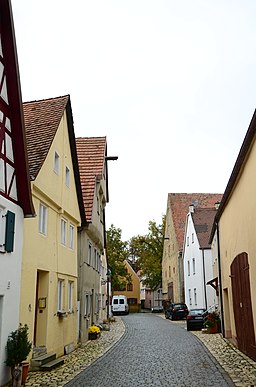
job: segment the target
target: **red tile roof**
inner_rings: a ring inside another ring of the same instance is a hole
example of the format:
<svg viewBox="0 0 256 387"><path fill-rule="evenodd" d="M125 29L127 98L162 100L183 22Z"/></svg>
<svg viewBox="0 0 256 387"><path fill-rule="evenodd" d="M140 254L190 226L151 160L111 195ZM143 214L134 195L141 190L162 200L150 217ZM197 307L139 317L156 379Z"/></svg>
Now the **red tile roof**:
<svg viewBox="0 0 256 387"><path fill-rule="evenodd" d="M83 198L87 222L92 222L92 215L94 195L95 195L96 182L103 177L104 171L106 151L106 137L82 137L76 138L76 144L80 176Z"/></svg>
<svg viewBox="0 0 256 387"><path fill-rule="evenodd" d="M25 128L26 134L28 155L30 180L35 180L45 160L58 128L65 111L67 115L68 134L69 138L76 187L77 197L79 206L82 225L86 224L85 214L79 172L74 132L72 110L71 108L70 95L53 98L23 103L23 107L25 120Z"/></svg>
<svg viewBox="0 0 256 387"><path fill-rule="evenodd" d="M196 233L198 238L199 244L201 249L206 249L210 248L209 239L210 234L212 229L213 222L217 211L215 208L195 208L194 212L191 214L192 216L193 221Z"/></svg>
<svg viewBox="0 0 256 387"><path fill-rule="evenodd" d="M223 195L223 197L216 215L216 222L220 221L221 216L231 197L235 189L236 184L243 172L242 172L248 158L248 156L256 139L256 109L253 115L248 129L242 144L234 166ZM210 242L212 241L215 231L215 227L213 227L212 232L210 238Z"/></svg>
<svg viewBox="0 0 256 387"><path fill-rule="evenodd" d="M183 248L184 235L185 229L186 216L189 210L189 206L193 203L196 208L196 206L206 208L213 208L216 202L220 202L223 194L199 193L168 193L168 205L171 211L171 215L173 220L174 230L179 248L181 252Z"/></svg>
<svg viewBox="0 0 256 387"><path fill-rule="evenodd" d="M69 100L69 96L59 97L37 101L27 102L23 104L26 131L27 145L29 164L30 179L35 180L44 162L57 130Z"/></svg>

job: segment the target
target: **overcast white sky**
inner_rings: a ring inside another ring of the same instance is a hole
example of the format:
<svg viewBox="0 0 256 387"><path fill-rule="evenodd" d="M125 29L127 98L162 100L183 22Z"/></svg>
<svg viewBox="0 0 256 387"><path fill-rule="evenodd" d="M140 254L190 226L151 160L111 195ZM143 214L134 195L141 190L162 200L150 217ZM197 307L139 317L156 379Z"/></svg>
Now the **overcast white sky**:
<svg viewBox="0 0 256 387"><path fill-rule="evenodd" d="M110 200L106 209L107 228L112 223L122 229L122 239L126 240L137 234L146 234L150 219L160 223L167 206L167 196L169 192L200 192L223 193L256 106L256 0L44 0L12 0L22 89L23 101L54 97L70 93L76 136L107 136L108 154L119 156L118 161L109 162L109 188Z"/></svg>

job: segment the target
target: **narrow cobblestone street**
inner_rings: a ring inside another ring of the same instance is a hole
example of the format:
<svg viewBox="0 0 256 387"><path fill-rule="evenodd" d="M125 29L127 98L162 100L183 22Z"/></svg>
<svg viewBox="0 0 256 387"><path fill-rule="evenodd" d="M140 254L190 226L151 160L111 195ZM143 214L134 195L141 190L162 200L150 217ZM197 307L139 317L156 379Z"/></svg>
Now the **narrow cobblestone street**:
<svg viewBox="0 0 256 387"><path fill-rule="evenodd" d="M186 332L186 321L172 321L164 319L164 314L142 314L120 317L116 317L110 326L110 331L103 331L100 339L87 342L70 354L63 357L65 363L60 367L48 372L30 372L25 387L100 386L104 387L135 386L178 386L186 387L195 385L200 386L216 385L225 386L248 387L256 386L256 363L238 350L219 334L204 334L199 331ZM211 381L216 372L216 381ZM233 385L227 376L232 379Z"/></svg>
<svg viewBox="0 0 256 387"><path fill-rule="evenodd" d="M151 314L144 314L131 314L123 318L126 329L125 334L115 347L104 356L95 362L72 381L67 384L68 387L75 386L98 387L157 386L169 386L186 387L200 386L204 387L211 386L234 386L234 385L227 373L222 369L211 354L201 342L192 334L188 332L179 325L172 324L168 321Z"/></svg>

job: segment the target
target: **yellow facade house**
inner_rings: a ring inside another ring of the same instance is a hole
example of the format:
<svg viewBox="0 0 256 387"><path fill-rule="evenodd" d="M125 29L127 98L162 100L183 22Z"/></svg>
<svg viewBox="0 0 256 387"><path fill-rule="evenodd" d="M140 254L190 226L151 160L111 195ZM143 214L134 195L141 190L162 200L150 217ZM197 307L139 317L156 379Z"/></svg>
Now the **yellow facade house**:
<svg viewBox="0 0 256 387"><path fill-rule="evenodd" d="M33 344L33 355L37 352L54 352L58 357L71 350L76 346L78 337L77 286L77 229L85 220L78 168L70 96L64 96L40 101L28 102L23 104L28 152L29 168L33 202L37 216L25 222L20 311L20 322L28 324L30 338Z"/></svg>
<svg viewBox="0 0 256 387"><path fill-rule="evenodd" d="M255 227L256 221L256 184L255 177L256 155L256 112L253 117L238 156L216 215L215 221L215 233L212 233L212 243L215 249L215 261L220 262L220 269L218 275L218 281L214 277L214 285L218 284L218 289L222 322L222 332L225 337L231 339L238 349L255 360L256 360L256 344L255 340L256 324L256 261L255 257L256 249Z"/></svg>
<svg viewBox="0 0 256 387"><path fill-rule="evenodd" d="M127 297L127 301L129 306L129 312L138 312L141 310L140 291L140 279L138 275L133 269L129 262L125 260L124 262L128 273L131 277L131 283L127 284L125 289L123 290L113 290L113 296L115 295L119 295L121 294Z"/></svg>

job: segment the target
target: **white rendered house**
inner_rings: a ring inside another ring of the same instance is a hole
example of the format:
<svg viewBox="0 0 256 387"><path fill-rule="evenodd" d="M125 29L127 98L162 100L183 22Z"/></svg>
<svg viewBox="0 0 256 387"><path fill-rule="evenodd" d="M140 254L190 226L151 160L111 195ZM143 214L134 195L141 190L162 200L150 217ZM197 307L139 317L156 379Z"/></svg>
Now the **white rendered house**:
<svg viewBox="0 0 256 387"><path fill-rule="evenodd" d="M212 252L209 243L209 238L216 210L215 208L198 208L191 205L189 208L189 213L187 214L185 231L183 255L184 275L185 301L189 309L202 308L209 310L213 309L217 301L216 298L216 293L212 286L206 284L213 278Z"/></svg>
<svg viewBox="0 0 256 387"><path fill-rule="evenodd" d="M5 366L5 348L9 334L19 327L19 315L21 272L24 217L34 216L34 211L32 203L28 173L26 146L19 80L16 48L10 0L1 0L0 5L0 386L6 383L11 379L10 369Z"/></svg>

